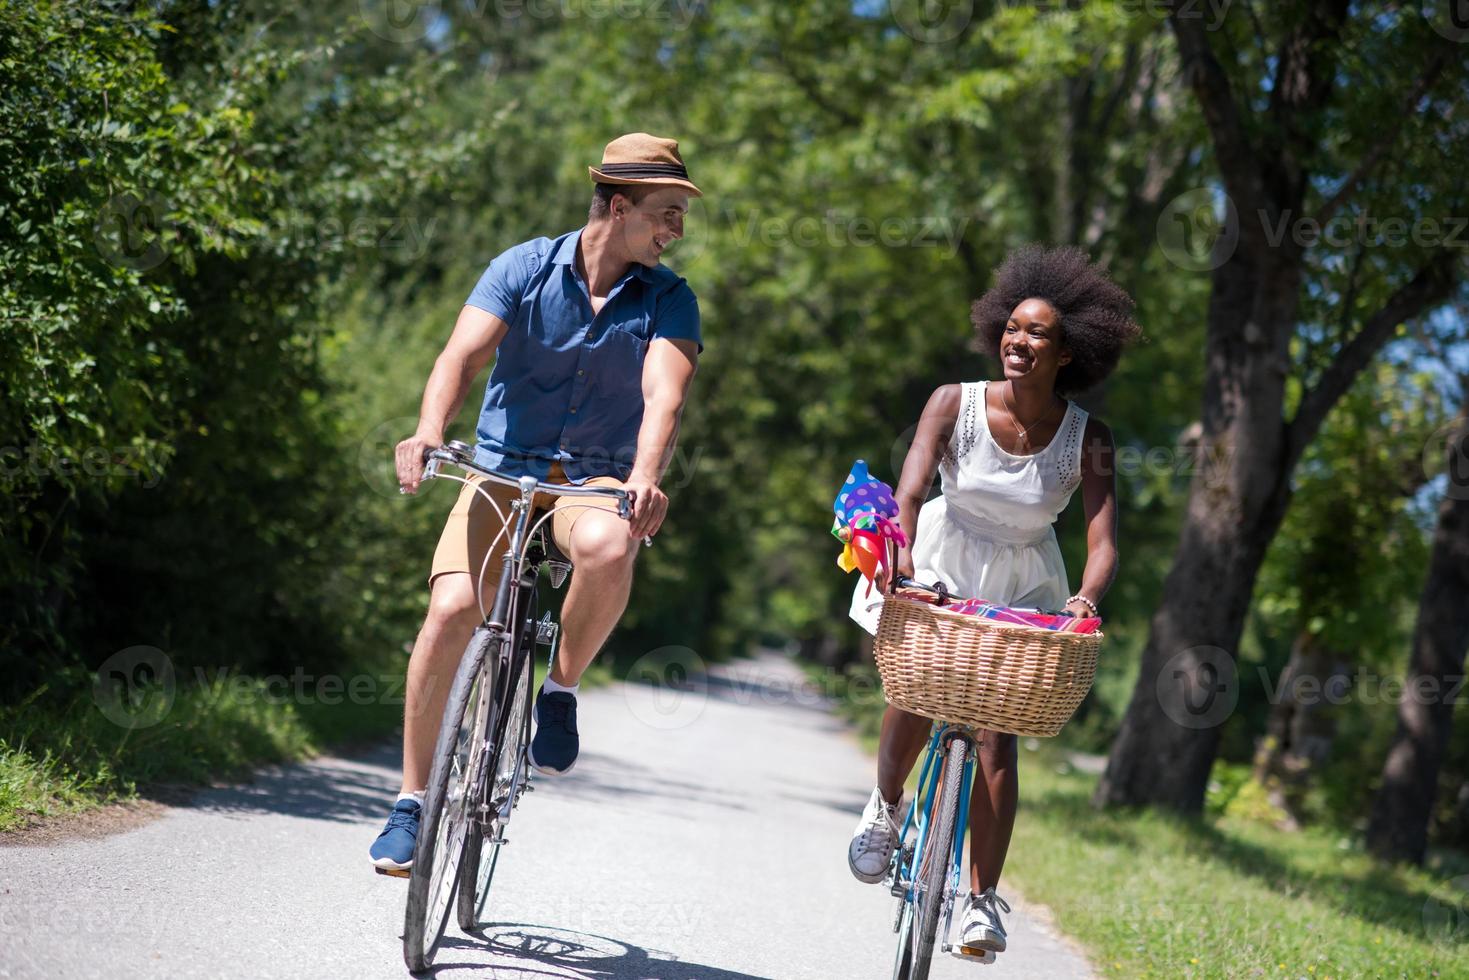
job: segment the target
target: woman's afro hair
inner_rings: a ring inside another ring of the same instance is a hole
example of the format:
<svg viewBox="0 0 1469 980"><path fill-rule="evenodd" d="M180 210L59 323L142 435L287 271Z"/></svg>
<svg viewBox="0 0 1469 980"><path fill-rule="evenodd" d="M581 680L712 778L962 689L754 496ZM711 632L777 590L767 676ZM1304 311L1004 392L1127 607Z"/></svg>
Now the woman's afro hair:
<svg viewBox="0 0 1469 980"><path fill-rule="evenodd" d="M1010 253L996 271L993 286L972 304L971 319L984 350L997 356L1003 332L1014 309L1027 299L1038 298L1047 301L1057 312L1064 345L1071 354L1071 361L1060 368L1055 384L1058 392L1066 397L1094 387L1114 370L1124 346L1142 334L1132 316L1134 301L1079 249L1069 246L1050 248L1033 243Z"/></svg>

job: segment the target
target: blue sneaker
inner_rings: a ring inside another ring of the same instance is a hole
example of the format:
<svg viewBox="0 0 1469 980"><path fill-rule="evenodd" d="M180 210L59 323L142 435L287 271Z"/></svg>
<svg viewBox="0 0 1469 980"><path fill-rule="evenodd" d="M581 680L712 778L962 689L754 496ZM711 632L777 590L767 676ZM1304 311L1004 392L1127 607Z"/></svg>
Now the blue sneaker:
<svg viewBox="0 0 1469 980"><path fill-rule="evenodd" d="M576 720L576 697L564 691L548 693L543 688L538 692L533 711L537 729L529 748L529 763L536 771L548 775L561 775L570 771L576 760L580 748Z"/></svg>
<svg viewBox="0 0 1469 980"><path fill-rule="evenodd" d="M421 806L416 800L408 799L396 802L385 826L370 849L370 857L378 873L400 877L409 877L412 866L415 846L420 824Z"/></svg>

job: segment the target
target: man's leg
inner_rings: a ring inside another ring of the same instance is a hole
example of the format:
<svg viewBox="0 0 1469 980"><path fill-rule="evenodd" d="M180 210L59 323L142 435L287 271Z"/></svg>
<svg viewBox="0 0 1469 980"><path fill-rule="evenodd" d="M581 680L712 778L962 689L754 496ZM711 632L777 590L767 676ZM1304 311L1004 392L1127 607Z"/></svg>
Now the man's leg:
<svg viewBox="0 0 1469 980"><path fill-rule="evenodd" d="M480 608L473 591L482 566L486 568L483 587L492 597L501 573L500 557L505 549L503 536L496 539L502 524L494 508L469 486L464 487L448 518L432 562L429 609L415 643L407 671L404 720L403 769L400 797L370 852L373 863L381 872L403 876L411 865L421 808L410 796L425 791L432 767L433 754L448 694L469 638L480 619ZM508 488L489 488L504 512ZM485 567L483 558L493 543L496 553Z"/></svg>
<svg viewBox="0 0 1469 980"><path fill-rule="evenodd" d="M575 686L622 616L628 600L639 542L632 537L628 522L617 516L615 501L598 498L559 497L554 506L552 530L556 546L570 558L575 568L561 612L561 638L557 659L549 675L554 684L569 687ZM584 486L620 488L623 483L609 476L589 479Z"/></svg>
<svg viewBox="0 0 1469 980"><path fill-rule="evenodd" d="M408 666L404 717L402 793L420 792L426 787L432 765L432 756L448 694L460 660L475 627L480 622L480 611L474 595L473 576L458 571L437 575L432 584L428 613L416 640Z"/></svg>
<svg viewBox="0 0 1469 980"><path fill-rule="evenodd" d="M549 675L556 684L569 687L575 686L622 616L629 598L638 543L630 534L628 522L604 509L587 509L574 518L569 530L569 555L575 568L561 614L562 631L557 660Z"/></svg>

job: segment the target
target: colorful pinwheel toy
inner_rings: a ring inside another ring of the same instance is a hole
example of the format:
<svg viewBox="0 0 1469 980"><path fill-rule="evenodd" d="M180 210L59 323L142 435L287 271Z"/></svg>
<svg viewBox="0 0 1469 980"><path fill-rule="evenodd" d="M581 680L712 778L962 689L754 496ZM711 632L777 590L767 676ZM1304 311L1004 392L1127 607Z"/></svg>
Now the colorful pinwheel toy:
<svg viewBox="0 0 1469 980"><path fill-rule="evenodd" d="M869 595L878 570L888 567L889 540L905 547L907 539L898 522L898 508L889 485L869 475L866 462L859 459L853 466L834 502L835 519L831 533L845 544L837 563L846 573L857 568L868 581Z"/></svg>

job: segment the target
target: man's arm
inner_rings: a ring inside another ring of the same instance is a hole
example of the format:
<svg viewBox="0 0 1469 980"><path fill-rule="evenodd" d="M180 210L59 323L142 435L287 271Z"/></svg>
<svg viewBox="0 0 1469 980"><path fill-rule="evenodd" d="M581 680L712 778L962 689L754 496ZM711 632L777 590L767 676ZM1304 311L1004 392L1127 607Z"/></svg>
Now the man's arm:
<svg viewBox="0 0 1469 980"><path fill-rule="evenodd" d="M676 443L681 415L697 365L698 345L695 341L655 338L650 344L644 360L642 380L644 409L634 466L625 487L637 494L629 532L638 538L656 534L666 516L668 499L658 485L671 459Z"/></svg>
<svg viewBox="0 0 1469 980"><path fill-rule="evenodd" d="M422 479L424 451L442 446L446 428L461 407L469 386L475 377L490 361L509 327L502 318L476 307L467 305L462 308L450 339L436 360L425 387L417 429L414 435L400 442L395 449L395 464L400 485L409 493L415 493Z"/></svg>

